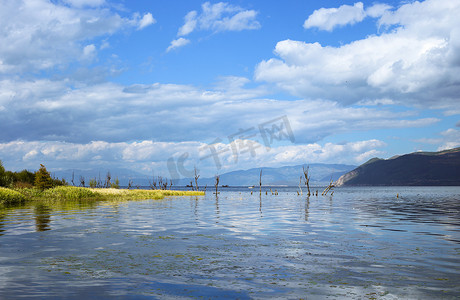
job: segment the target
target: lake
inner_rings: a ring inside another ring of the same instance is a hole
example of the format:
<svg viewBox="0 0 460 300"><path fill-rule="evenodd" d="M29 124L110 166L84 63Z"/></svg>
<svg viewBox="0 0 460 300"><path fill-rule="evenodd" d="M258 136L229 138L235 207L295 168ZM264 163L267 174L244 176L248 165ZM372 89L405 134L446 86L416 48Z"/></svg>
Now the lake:
<svg viewBox="0 0 460 300"><path fill-rule="evenodd" d="M222 189L217 197L209 190L205 196L189 197L174 197L161 200L106 202L72 202L56 205L45 203L0 209L0 299L32 298L47 299L182 299L194 298L241 299L344 299L458 299L460 295L460 187L365 187L361 188L337 188L332 196L298 196L296 188L277 188L278 195L259 193L257 189L237 188Z"/></svg>

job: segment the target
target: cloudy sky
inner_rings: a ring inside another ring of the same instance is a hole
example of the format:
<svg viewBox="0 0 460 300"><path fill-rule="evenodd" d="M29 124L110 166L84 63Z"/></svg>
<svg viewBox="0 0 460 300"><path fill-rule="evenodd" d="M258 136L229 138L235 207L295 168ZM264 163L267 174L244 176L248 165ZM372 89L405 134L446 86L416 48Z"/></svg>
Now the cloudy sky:
<svg viewBox="0 0 460 300"><path fill-rule="evenodd" d="M37 169L42 162L51 170L99 168L126 168L145 173L170 177L187 176L195 165L204 177L233 170L257 167L320 163L360 164L375 156L384 158L415 151L436 151L460 146L460 0L390 1L368 1L240 0L227 2L184 0L159 1L137 0L0 0L0 159L9 170Z"/></svg>

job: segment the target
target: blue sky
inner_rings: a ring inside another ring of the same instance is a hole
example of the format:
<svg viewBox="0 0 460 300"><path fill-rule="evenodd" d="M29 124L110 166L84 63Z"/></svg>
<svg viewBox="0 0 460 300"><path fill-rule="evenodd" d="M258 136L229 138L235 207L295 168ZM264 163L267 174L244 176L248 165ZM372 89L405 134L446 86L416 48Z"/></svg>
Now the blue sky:
<svg viewBox="0 0 460 300"><path fill-rule="evenodd" d="M417 151L436 151L460 146L460 19L460 1L442 0L408 1L233 1L229 2L184 0L178 1L42 0L0 0L0 159L8 170L35 169L43 162L50 170L127 168L146 173L170 177L187 176L195 165L204 176L253 167L322 163L360 164L375 156L386 158L399 154Z"/></svg>

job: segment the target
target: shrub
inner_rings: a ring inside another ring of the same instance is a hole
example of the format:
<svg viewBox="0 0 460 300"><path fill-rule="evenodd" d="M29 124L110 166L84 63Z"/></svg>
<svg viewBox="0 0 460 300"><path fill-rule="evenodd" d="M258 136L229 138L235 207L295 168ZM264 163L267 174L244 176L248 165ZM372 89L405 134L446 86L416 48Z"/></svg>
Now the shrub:
<svg viewBox="0 0 460 300"><path fill-rule="evenodd" d="M1 159L0 161L0 186L6 186L5 170L3 166Z"/></svg>
<svg viewBox="0 0 460 300"><path fill-rule="evenodd" d="M43 164L40 164L40 168L35 174L35 179L34 184L38 189L43 190L51 188L53 185L53 181L49 173L46 168Z"/></svg>
<svg viewBox="0 0 460 300"><path fill-rule="evenodd" d="M35 181L35 174L25 169L17 173L16 171L14 174L14 184L18 183L22 183L28 185L33 185Z"/></svg>
<svg viewBox="0 0 460 300"><path fill-rule="evenodd" d="M13 183L13 188L16 189L23 189L28 188L26 189L33 188L33 185L27 182L24 182L20 181L22 182L17 182Z"/></svg>
<svg viewBox="0 0 460 300"><path fill-rule="evenodd" d="M0 204L12 204L21 203L25 201L26 197L22 194L16 191L6 188L0 187Z"/></svg>

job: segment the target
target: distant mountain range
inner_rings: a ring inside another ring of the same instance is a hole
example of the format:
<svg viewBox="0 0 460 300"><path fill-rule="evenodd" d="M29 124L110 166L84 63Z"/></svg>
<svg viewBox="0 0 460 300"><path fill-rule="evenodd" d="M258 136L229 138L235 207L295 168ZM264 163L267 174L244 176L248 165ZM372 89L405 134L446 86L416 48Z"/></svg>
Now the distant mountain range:
<svg viewBox="0 0 460 300"><path fill-rule="evenodd" d="M220 185L239 186L250 186L259 184L260 171L262 170L262 184L275 186L278 185L297 186L299 183L300 176L303 176L303 167L308 165L298 165L294 166L287 166L275 168L270 168L266 167L235 171L219 175ZM335 181L342 175L357 167L352 165L336 164L308 164L312 184L318 184L328 182L332 179ZM198 182L201 186L205 185L209 186L213 186L215 182L215 177L210 178L200 178ZM186 178L179 181L178 185L188 185L192 179Z"/></svg>
<svg viewBox="0 0 460 300"><path fill-rule="evenodd" d="M335 184L338 186L460 186L460 148L453 149L437 152L416 152L387 159L374 158L353 170L340 177Z"/></svg>
<svg viewBox="0 0 460 300"><path fill-rule="evenodd" d="M219 185L238 186L250 186L259 184L259 180L260 170L262 170L262 185L281 185L298 186L300 177L303 175L302 167L308 165L297 165L295 166L287 166L275 168L269 168L263 167L236 171L220 174L220 181ZM122 186L128 185L128 181L132 180L135 185L144 186L148 186L153 177L141 173L126 169L118 168L119 169L103 170L92 169L84 170L66 170L53 172L53 175L58 178L65 178L70 184L73 176L75 185L80 185L80 177L84 177L86 186L91 178L96 178L105 181L106 175L109 170L111 174L112 181L118 178ZM319 184L331 181L331 179L335 181L342 175L357 167L353 165L335 164L309 164L309 171L312 184ZM214 186L215 181L215 177L205 178L198 178L198 186ZM184 186L195 180L191 178L184 178L173 182L177 186Z"/></svg>

